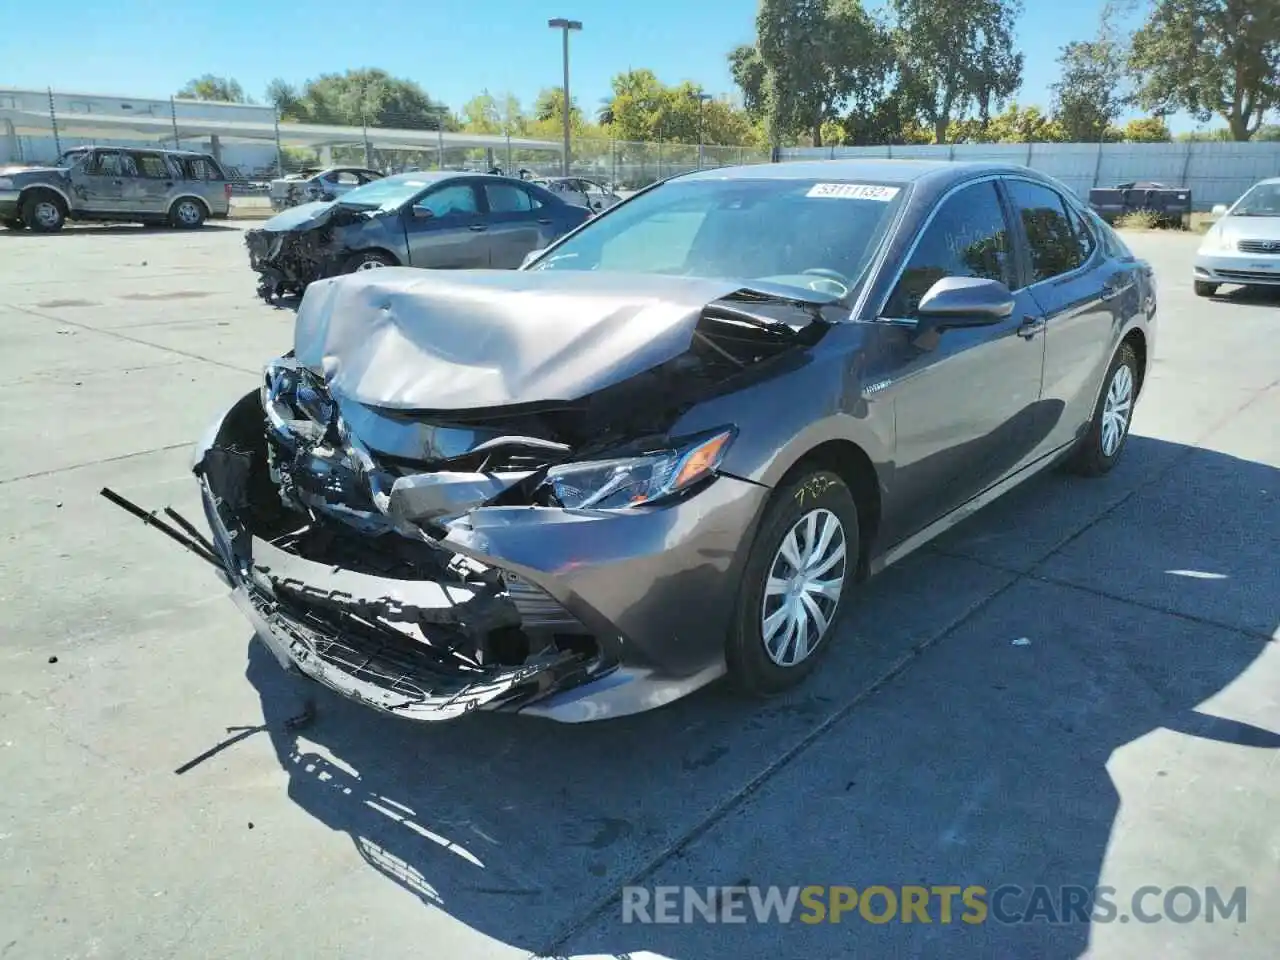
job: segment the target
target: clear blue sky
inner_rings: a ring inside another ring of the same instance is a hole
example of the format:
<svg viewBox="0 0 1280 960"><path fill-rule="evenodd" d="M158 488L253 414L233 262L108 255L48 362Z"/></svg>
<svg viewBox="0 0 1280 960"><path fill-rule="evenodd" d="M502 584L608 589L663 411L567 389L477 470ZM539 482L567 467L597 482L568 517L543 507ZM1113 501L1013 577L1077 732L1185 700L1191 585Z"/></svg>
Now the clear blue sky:
<svg viewBox="0 0 1280 960"><path fill-rule="evenodd" d="M560 33L545 26L551 16L582 20L586 29L571 38L571 86L576 102L590 114L609 90L609 79L622 69L648 67L669 84L689 79L716 93L733 91L725 56L734 45L752 40L757 0L487 0L381 0L367 5L344 0L303 0L290 4L245 0L151 2L147 0L57 0L57 41L37 43L26 29L0 31L0 85L154 97L169 96L191 78L207 72L239 79L248 93L261 101L265 85L277 75L297 84L320 73L372 66L417 81L429 94L456 109L485 87L495 94L511 90L529 107L539 89L561 83ZM1047 104L1061 44L1087 37L1095 31L1101 0L1026 0L1017 40L1027 59L1020 102Z"/></svg>

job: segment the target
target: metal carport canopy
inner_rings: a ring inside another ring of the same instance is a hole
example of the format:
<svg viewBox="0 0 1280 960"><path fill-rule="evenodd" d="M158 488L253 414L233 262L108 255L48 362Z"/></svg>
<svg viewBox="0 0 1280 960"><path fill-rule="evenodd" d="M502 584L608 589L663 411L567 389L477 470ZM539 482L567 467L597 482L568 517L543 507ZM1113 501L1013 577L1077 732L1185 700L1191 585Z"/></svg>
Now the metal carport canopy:
<svg viewBox="0 0 1280 960"><path fill-rule="evenodd" d="M508 139L504 136L391 128L368 127L367 131L355 127L307 124L286 122L279 125L280 140L292 145L326 146L364 142L366 136L371 146L386 149L409 149L434 150L442 143L447 148L512 148L561 152L561 143L523 138ZM118 136L122 133L144 134L159 140L173 139L175 122L165 117L59 113L57 131L69 137ZM175 126L179 138L218 137L229 140L275 141L277 125L263 122L192 120L179 117ZM52 135L53 127L46 112L5 109L0 111L0 121L10 121L17 135Z"/></svg>

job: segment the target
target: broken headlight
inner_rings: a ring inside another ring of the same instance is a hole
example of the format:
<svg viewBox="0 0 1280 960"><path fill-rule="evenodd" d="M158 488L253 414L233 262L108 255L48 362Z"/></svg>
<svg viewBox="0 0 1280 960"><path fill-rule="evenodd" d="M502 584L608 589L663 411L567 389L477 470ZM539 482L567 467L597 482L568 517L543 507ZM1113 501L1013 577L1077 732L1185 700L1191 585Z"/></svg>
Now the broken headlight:
<svg viewBox="0 0 1280 960"><path fill-rule="evenodd" d="M296 438L317 441L324 437L334 417L335 407L322 382L294 360L282 358L267 365L261 390L262 405L272 428L282 439L292 441Z"/></svg>
<svg viewBox="0 0 1280 960"><path fill-rule="evenodd" d="M549 469L537 492L536 499L548 505L572 509L616 509L650 503L687 489L712 475L721 463L734 435L733 429L725 429L682 444L637 456L562 464Z"/></svg>

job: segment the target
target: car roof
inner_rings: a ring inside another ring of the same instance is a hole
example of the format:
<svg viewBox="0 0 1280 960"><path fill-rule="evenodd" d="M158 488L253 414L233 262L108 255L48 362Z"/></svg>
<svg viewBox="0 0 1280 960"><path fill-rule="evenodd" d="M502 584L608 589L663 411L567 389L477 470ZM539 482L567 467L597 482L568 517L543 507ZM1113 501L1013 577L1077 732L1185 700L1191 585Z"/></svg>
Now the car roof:
<svg viewBox="0 0 1280 960"><path fill-rule="evenodd" d="M930 186L939 187L985 173L1025 174L1034 172L1029 168L1015 164L996 162L871 158L803 161L789 161L714 168L684 174L674 178L682 181L752 179L802 179L844 181L865 180L875 182L926 183Z"/></svg>
<svg viewBox="0 0 1280 960"><path fill-rule="evenodd" d="M96 150L112 150L157 153L174 156L200 158L209 158L213 155L206 152L147 146L123 145L113 144L103 145L91 144L72 147L62 151L62 155L69 153Z"/></svg>

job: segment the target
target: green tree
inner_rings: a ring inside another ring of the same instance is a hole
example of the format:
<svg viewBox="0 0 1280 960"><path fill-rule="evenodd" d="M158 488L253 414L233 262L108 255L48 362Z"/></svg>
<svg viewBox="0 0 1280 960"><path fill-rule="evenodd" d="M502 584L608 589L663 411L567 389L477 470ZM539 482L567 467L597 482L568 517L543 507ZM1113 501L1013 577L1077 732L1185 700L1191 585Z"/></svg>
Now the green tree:
<svg viewBox="0 0 1280 960"><path fill-rule="evenodd" d="M757 21L756 59L740 47L730 54L731 68L750 110L763 108L773 141L780 144L788 134L808 133L816 147L823 144L823 124L838 119L851 101L862 105L878 96L890 65L886 33L857 0L761 0Z"/></svg>
<svg viewBox="0 0 1280 960"><path fill-rule="evenodd" d="M1104 10L1097 36L1091 40L1070 42L1063 47L1057 62L1061 69L1060 79L1052 86L1053 99L1052 109L1069 142L1100 142L1107 129L1124 110L1131 98L1126 87L1126 58L1128 53L1114 26L1116 8L1110 5Z"/></svg>
<svg viewBox="0 0 1280 960"><path fill-rule="evenodd" d="M273 105L282 119L297 119L303 111L302 96L296 87L281 78L276 78L269 82L265 92L267 102Z"/></svg>
<svg viewBox="0 0 1280 960"><path fill-rule="evenodd" d="M503 117L497 99L486 90L472 98L463 105L460 118L463 129L469 132L481 134L497 134L503 132Z"/></svg>
<svg viewBox="0 0 1280 960"><path fill-rule="evenodd" d="M433 101L416 82L394 77L379 69L359 69L340 74L323 74L306 82L299 93L275 80L270 89L283 119L323 124L358 126L363 125L396 128L457 130L460 124L444 105Z"/></svg>
<svg viewBox="0 0 1280 960"><path fill-rule="evenodd" d="M554 121L563 123L564 98L564 87L557 86L550 88L546 88L540 91L534 105L533 116L536 121ZM581 125L585 120L575 98L570 106L570 118L571 128Z"/></svg>
<svg viewBox="0 0 1280 960"><path fill-rule="evenodd" d="M905 89L910 90L920 117L934 129L934 143L945 143L952 122L963 118L973 108L984 126L993 106L999 107L1020 87L1024 56L1013 51L1013 28L1021 9L1021 0L889 0L895 19L894 44Z"/></svg>
<svg viewBox="0 0 1280 960"><path fill-rule="evenodd" d="M1171 142L1172 138L1171 134L1163 119L1156 117L1151 118L1136 118L1128 122L1124 128L1123 135L1125 142L1146 143Z"/></svg>
<svg viewBox="0 0 1280 960"><path fill-rule="evenodd" d="M1225 120L1233 140L1245 141L1259 128L1266 112L1280 105L1280 0L1156 0L1147 20L1134 36L1129 64L1139 82L1136 101L1147 110L1165 114L1184 109L1204 123L1216 114Z"/></svg>
<svg viewBox="0 0 1280 960"><path fill-rule="evenodd" d="M756 46L751 44L737 46L729 55L730 71L735 83L741 91L745 111L752 120L761 120L765 118L767 110L767 93L768 71Z"/></svg>
<svg viewBox="0 0 1280 960"><path fill-rule="evenodd" d="M179 91L175 94L176 98L235 103L253 103L253 99L247 96L239 82L234 79L217 76L209 73L190 81Z"/></svg>
<svg viewBox="0 0 1280 960"><path fill-rule="evenodd" d="M1015 101L1001 113L991 118L985 130L978 131L984 140L995 143L1034 143L1061 142L1066 139L1064 130L1056 120L1034 105L1022 109Z"/></svg>

